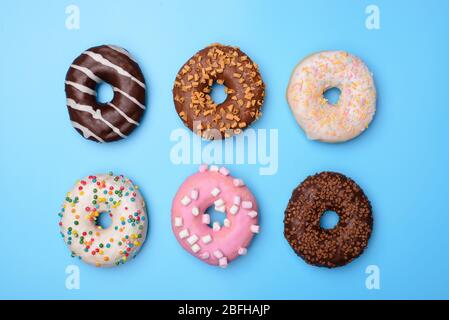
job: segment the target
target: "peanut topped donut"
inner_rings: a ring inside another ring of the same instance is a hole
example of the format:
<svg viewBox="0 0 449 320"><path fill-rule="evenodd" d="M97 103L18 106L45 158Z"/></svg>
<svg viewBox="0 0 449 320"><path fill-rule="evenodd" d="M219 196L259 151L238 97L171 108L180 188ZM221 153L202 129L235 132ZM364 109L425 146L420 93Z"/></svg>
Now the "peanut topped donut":
<svg viewBox="0 0 449 320"><path fill-rule="evenodd" d="M78 181L70 192L68 192L59 215L61 219L59 224L61 229L61 235L68 246L74 257L78 257L87 263L100 267L109 267L125 263L136 256L145 240L147 231L147 218L145 202L137 188L130 180L123 176L110 173L89 176ZM98 219L101 214L108 214L111 218L111 225L105 229L100 225Z"/></svg>
<svg viewBox="0 0 449 320"><path fill-rule="evenodd" d="M213 165L208 169L208 165L201 165L199 172L186 179L179 189L173 201L172 208L172 229L178 241L188 252L209 264L225 268L229 262L235 259L240 255L245 255L248 247L255 233L259 233L258 216L258 210L256 200L249 189L245 185L242 180L234 178L229 175L229 171L225 167L219 168ZM217 221L210 228L211 218L206 211L210 206L214 206L216 211L226 213L226 218L222 227Z"/></svg>
<svg viewBox="0 0 449 320"><path fill-rule="evenodd" d="M284 225L284 234L292 249L309 264L331 268L345 265L362 254L368 243L372 230L373 220L370 202L360 187L352 180L339 173L329 172L322 172L306 179L294 190L285 212ZM336 212L339 217L339 223L332 229L323 229L320 224L320 219L324 212L329 210Z"/></svg>
<svg viewBox="0 0 449 320"><path fill-rule="evenodd" d="M238 134L261 116L261 108L264 100L265 88L257 64L238 48L214 43L198 52L185 63L177 74L173 90L173 96L176 110L186 126L199 135L209 140L226 138ZM214 83L224 85L227 96L224 102L216 105L210 94Z"/></svg>
<svg viewBox="0 0 449 320"><path fill-rule="evenodd" d="M65 87L68 110L73 127L85 138L98 142L109 142L118 140L126 137L137 127L145 109L145 97L146 89L144 77L137 63L126 50L116 46L108 45L103 45L88 49L73 61L66 75ZM107 103L100 103L96 98L96 90L98 83L106 82L112 86L114 93L113 99Z"/></svg>
<svg viewBox="0 0 449 320"><path fill-rule="evenodd" d="M364 131L372 120L376 109L376 91L372 75L365 64L358 58L344 51L326 51L311 55L296 66L291 76L287 92L287 99L296 120L305 132L309 139L327 142L343 142L354 138ZM330 88L339 88L341 93L338 102L334 105L329 103L322 95Z"/></svg>

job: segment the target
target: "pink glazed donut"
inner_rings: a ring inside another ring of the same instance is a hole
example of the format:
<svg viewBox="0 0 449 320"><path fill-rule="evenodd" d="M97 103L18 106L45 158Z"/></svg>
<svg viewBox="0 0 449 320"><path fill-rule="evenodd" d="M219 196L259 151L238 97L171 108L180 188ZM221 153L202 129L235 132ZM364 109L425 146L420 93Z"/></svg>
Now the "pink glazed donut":
<svg viewBox="0 0 449 320"><path fill-rule="evenodd" d="M258 207L254 196L241 179L234 178L229 174L229 170L223 167L201 165L199 171L186 179L179 189L173 201L172 208L172 229L178 241L188 252L209 264L226 268L229 262L235 259L240 255L245 255L248 247L255 233L259 233L258 216ZM222 227L218 222L214 222L212 229L209 225L211 222L210 215L205 211L213 205L216 211L226 213L226 217Z"/></svg>

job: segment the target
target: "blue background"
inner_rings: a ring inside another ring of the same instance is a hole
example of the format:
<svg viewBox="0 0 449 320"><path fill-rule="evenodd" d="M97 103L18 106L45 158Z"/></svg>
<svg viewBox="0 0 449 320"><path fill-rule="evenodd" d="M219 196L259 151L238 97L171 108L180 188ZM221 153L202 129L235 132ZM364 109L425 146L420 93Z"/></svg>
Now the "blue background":
<svg viewBox="0 0 449 320"><path fill-rule="evenodd" d="M1 148L0 259L0 298L171 298L194 299L217 298L297 298L449 298L449 217L447 207L449 173L447 139L449 120L447 77L449 69L449 1L360 1L183 1L73 1L81 10L81 30L67 30L65 9L69 1L3 1L0 5L0 144ZM183 126L174 109L171 92L177 70L196 51L213 42L238 45L258 63L267 86L267 95L263 116L253 128L279 130L279 170L275 176L259 176L259 165L231 165L231 172L245 180L257 197L261 210L261 234L255 238L246 257L237 260L225 270L208 266L184 252L172 234L170 224L171 201L182 180L195 171L196 165L172 165L169 155L174 143L169 140L170 132ZM140 255L127 265L111 269L98 269L71 258L59 234L57 213L66 193L79 177L110 170L127 175L140 186L149 207L150 227L147 241ZM374 205L375 228L367 250L360 258L343 268L329 270L309 266L295 255L283 237L283 214L291 192L306 176L322 170L334 170L350 176L361 185ZM298 61L311 53L327 49L343 49L360 56L373 72L378 91L378 111L370 128L357 139L343 144L333 145L308 141L294 120L285 99L285 90L292 70ZM86 48L105 43L117 44L129 50L140 63L149 88L148 107L141 126L128 138L119 142L101 145L85 140L71 127L65 103L64 78L71 61ZM365 7L369 4L379 5L381 14L381 30L365 29ZM80 265L81 290L67 290L65 269L68 264ZM373 263L381 269L381 290L367 290L365 268Z"/></svg>

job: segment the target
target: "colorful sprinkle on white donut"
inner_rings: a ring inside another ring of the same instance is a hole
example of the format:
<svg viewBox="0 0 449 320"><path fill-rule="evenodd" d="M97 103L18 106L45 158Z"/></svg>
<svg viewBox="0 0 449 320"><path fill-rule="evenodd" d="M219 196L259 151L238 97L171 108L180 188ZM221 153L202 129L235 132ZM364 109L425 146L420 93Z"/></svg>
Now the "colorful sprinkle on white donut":
<svg viewBox="0 0 449 320"><path fill-rule="evenodd" d="M199 172L187 178L179 189L173 201L172 208L172 229L177 239L186 251L209 264L219 266L223 268L239 256L247 254L247 249L254 235L259 232L258 215L258 209L256 199L242 180L233 178L227 169L214 166L208 169L207 165L201 165ZM206 212L209 207L214 207L218 211L226 213L226 218L222 226L218 222L214 222L212 229L209 225L211 221L210 216Z"/></svg>
<svg viewBox="0 0 449 320"><path fill-rule="evenodd" d="M376 91L372 75L363 61L355 56L343 51L327 51L314 54L306 58L295 67L288 86L287 99L291 109L298 123L305 132L309 139L327 142L343 142L354 138L363 132L372 120L376 109ZM338 102L333 106L322 96L325 91L332 88L339 88L341 93Z"/></svg>
<svg viewBox="0 0 449 320"><path fill-rule="evenodd" d="M145 240L147 231L147 217L145 203L137 187L128 179L121 175L117 176L110 174L101 174L87 177L78 181L72 190L68 192L64 201L59 215L61 219L59 223L62 237L72 252L72 256L77 256L86 263L100 267L108 267L122 264L136 256ZM108 228L102 229L97 220L100 214L109 214L112 222ZM177 224L182 224L182 221L177 221Z"/></svg>

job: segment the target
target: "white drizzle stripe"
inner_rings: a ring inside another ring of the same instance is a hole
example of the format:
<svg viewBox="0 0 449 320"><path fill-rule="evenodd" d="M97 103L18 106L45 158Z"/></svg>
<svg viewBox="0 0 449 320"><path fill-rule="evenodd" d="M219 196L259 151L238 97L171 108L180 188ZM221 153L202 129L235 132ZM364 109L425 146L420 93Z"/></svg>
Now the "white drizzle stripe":
<svg viewBox="0 0 449 320"><path fill-rule="evenodd" d="M123 111L118 108L118 107L111 103L108 103L106 104L113 108L122 116L130 123L131 123L137 126L139 125L139 122L137 122L124 113Z"/></svg>
<svg viewBox="0 0 449 320"><path fill-rule="evenodd" d="M133 102L141 108L145 110L145 105L141 104L137 99L131 96L127 93L123 91L116 87L113 87L113 91L118 92Z"/></svg>
<svg viewBox="0 0 449 320"><path fill-rule="evenodd" d="M97 76L89 69L85 67L80 66L73 64L72 63L71 67L82 72L92 80L96 82L97 83L103 82L103 80Z"/></svg>
<svg viewBox="0 0 449 320"><path fill-rule="evenodd" d="M100 142L104 142L104 140L99 137L92 132L92 131L78 123L74 121L71 121L73 127L80 130L85 138L93 137L94 138L98 141Z"/></svg>
<svg viewBox="0 0 449 320"><path fill-rule="evenodd" d="M85 93L96 96L96 91L95 91L90 88L78 83L70 81L65 81L65 84L69 85L84 93Z"/></svg>
<svg viewBox="0 0 449 320"><path fill-rule="evenodd" d="M143 88L146 88L144 83L143 83L129 73L121 67L114 64L105 58L100 54L89 51L86 51L82 53L87 55L96 61L104 65L112 68L122 75L128 77L132 80L138 84Z"/></svg>
<svg viewBox="0 0 449 320"><path fill-rule="evenodd" d="M137 63L137 61L132 57L128 51L120 47L112 45L110 45L106 46L126 56L133 61Z"/></svg>
<svg viewBox="0 0 449 320"><path fill-rule="evenodd" d="M101 110L100 109L94 110L91 106L87 105L82 105L77 103L72 99L67 99L67 105L71 108L76 110L90 113L93 117L95 119L101 120L103 122L109 127L118 135L123 138L127 137L117 128L105 119L103 117L101 114Z"/></svg>

